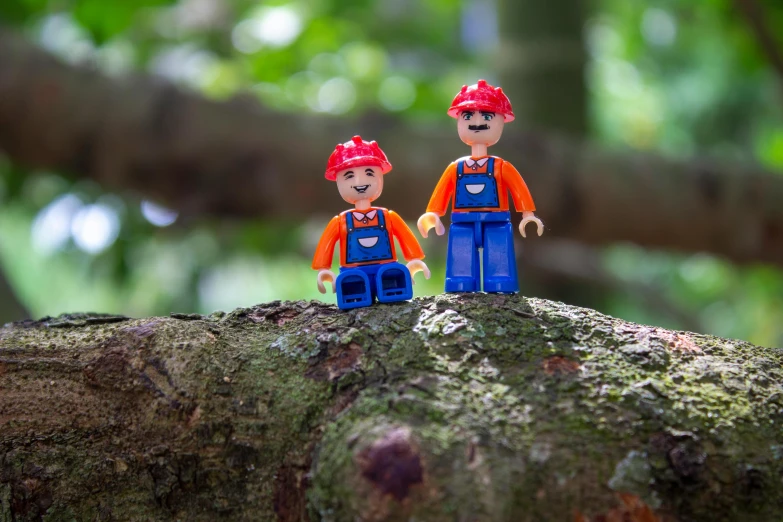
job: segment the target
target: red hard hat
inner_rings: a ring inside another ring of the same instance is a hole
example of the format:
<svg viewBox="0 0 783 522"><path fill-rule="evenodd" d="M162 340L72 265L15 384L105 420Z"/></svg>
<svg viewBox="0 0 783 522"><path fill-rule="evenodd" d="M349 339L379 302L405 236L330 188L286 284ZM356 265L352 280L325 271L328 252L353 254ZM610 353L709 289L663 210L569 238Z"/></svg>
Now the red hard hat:
<svg viewBox="0 0 783 522"><path fill-rule="evenodd" d="M505 123L515 120L510 101L501 88L491 86L484 80L479 80L478 83L470 86L464 85L453 101L448 111L449 116L457 119L462 111L469 110L488 111L503 114Z"/></svg>
<svg viewBox="0 0 783 522"><path fill-rule="evenodd" d="M392 167L386 156L375 141L366 142L358 134L349 141L342 144L338 144L328 160L325 176L328 180L335 181L337 172L349 168L361 166L376 166L381 168L382 174L388 173Z"/></svg>

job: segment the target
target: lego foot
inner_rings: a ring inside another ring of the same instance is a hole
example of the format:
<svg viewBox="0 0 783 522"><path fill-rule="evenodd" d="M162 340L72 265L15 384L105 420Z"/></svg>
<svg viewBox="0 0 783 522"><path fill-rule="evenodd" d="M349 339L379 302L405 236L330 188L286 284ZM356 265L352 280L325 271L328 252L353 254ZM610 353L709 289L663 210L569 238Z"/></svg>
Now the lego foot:
<svg viewBox="0 0 783 522"><path fill-rule="evenodd" d="M506 293L510 294L519 292L519 286L517 281L512 279L492 279L484 281L484 291L488 293Z"/></svg>
<svg viewBox="0 0 783 522"><path fill-rule="evenodd" d="M473 278L446 278L445 285L445 292L449 293L462 292L474 292L479 291L477 283Z"/></svg>
<svg viewBox="0 0 783 522"><path fill-rule="evenodd" d="M410 273L407 268L400 264L394 262L394 264L382 267L378 272L377 276L378 300L381 303L387 303L403 301L411 299L413 295Z"/></svg>
<svg viewBox="0 0 783 522"><path fill-rule="evenodd" d="M340 309L349 309L369 306L374 302L371 293L369 280L366 274L358 270L349 270L341 273L336 279L337 295L337 304Z"/></svg>

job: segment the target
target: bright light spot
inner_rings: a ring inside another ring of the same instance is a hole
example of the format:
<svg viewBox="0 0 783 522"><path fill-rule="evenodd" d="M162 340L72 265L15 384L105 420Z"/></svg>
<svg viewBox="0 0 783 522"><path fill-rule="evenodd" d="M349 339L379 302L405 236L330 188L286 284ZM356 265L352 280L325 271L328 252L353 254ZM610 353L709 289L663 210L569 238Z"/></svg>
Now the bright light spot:
<svg viewBox="0 0 783 522"><path fill-rule="evenodd" d="M305 105L316 111L321 111L318 99L318 95L322 82L321 77L312 71L301 71L290 76L286 82L284 92L290 101L298 105Z"/></svg>
<svg viewBox="0 0 783 522"><path fill-rule="evenodd" d="M33 222L31 232L33 248L41 254L50 254L64 247L70 237L71 223L75 213L82 207L82 202L78 197L72 194L66 194L57 198L39 212Z"/></svg>
<svg viewBox="0 0 783 522"><path fill-rule="evenodd" d="M114 75L126 73L133 68L135 57L135 47L127 40L116 39L99 48L96 55L96 60L102 71Z"/></svg>
<svg viewBox="0 0 783 522"><path fill-rule="evenodd" d="M614 96L629 98L634 98L639 96L643 89L641 78L635 66L629 62L611 59L613 60L599 60L598 65L602 82L606 90Z"/></svg>
<svg viewBox="0 0 783 522"><path fill-rule="evenodd" d="M618 55L623 44L623 41L619 33L610 25L604 22L594 21L588 23L586 37L586 41L588 52L594 57L613 55Z"/></svg>
<svg viewBox="0 0 783 522"><path fill-rule="evenodd" d="M416 87L410 80L404 77L396 76L388 78L381 83L378 93L379 100L382 106L391 111L401 111L411 106L416 98Z"/></svg>
<svg viewBox="0 0 783 522"><path fill-rule="evenodd" d="M699 292L719 292L724 290L730 283L731 279L731 275L723 263L716 258L703 254L698 254L692 256L680 263L679 270L681 276L693 289Z"/></svg>
<svg viewBox="0 0 783 522"><path fill-rule="evenodd" d="M119 231L119 219L115 210L108 205L98 203L82 207L73 218L71 225L71 233L76 244L81 250L91 254L98 254L110 246L117 238Z"/></svg>
<svg viewBox="0 0 783 522"><path fill-rule="evenodd" d="M257 18L257 31L256 35L261 42L276 47L282 47L288 45L293 42L300 33L302 29L302 20L298 13L290 7L286 6L264 9Z"/></svg>
<svg viewBox="0 0 783 522"><path fill-rule="evenodd" d="M187 249L179 245L163 244L157 243L155 248L150 248L149 257L144 260L144 267L136 266L138 270L143 270L152 277L158 288L171 295L186 291L193 273L195 256Z"/></svg>
<svg viewBox="0 0 783 522"><path fill-rule="evenodd" d="M361 42L355 42L344 46L339 52L344 58L350 76L360 79L367 79L379 77L385 69L387 61L386 52L382 48Z"/></svg>
<svg viewBox="0 0 783 522"><path fill-rule="evenodd" d="M142 214L147 221L156 226L161 227L165 227L174 223L178 216L177 212L156 204L148 200L143 200L140 205Z"/></svg>
<svg viewBox="0 0 783 522"><path fill-rule="evenodd" d="M151 60L150 67L153 73L170 80L183 82L195 87L200 87L207 77L207 73L211 70L217 61L216 57L211 53L188 44L165 48Z"/></svg>
<svg viewBox="0 0 783 522"><path fill-rule="evenodd" d="M318 107L320 111L327 112L334 114L341 114L346 112L354 106L356 99L356 92L354 86L349 80L340 77L336 77L325 82L318 91Z"/></svg>
<svg viewBox="0 0 783 522"><path fill-rule="evenodd" d="M72 63L83 61L92 55L94 47L85 30L78 25L69 14L60 13L46 17L41 26L39 40L43 47Z"/></svg>
<svg viewBox="0 0 783 522"><path fill-rule="evenodd" d="M650 44L658 46L669 46L674 42L677 31L677 27L675 19L667 12L663 10L654 8L650 8L645 11L642 21L641 28L644 37Z"/></svg>
<svg viewBox="0 0 783 522"><path fill-rule="evenodd" d="M284 47L292 43L299 35L303 28L303 20L299 13L290 6L282 6L278 7L262 7L251 17L237 24L232 33L232 42L237 49L244 53L255 53L265 46L276 47Z"/></svg>
<svg viewBox="0 0 783 522"><path fill-rule="evenodd" d="M223 264L213 267L203 273L198 284L199 299L204 307L211 310L230 310L237 306L248 305L262 300L258 290L271 281L263 260L258 258L246 259L233 258Z"/></svg>
<svg viewBox="0 0 783 522"><path fill-rule="evenodd" d="M256 37L255 33L256 21L251 19L247 19L237 24L232 32L232 43L236 49L243 53L250 54L254 53L260 50L263 46L262 42Z"/></svg>

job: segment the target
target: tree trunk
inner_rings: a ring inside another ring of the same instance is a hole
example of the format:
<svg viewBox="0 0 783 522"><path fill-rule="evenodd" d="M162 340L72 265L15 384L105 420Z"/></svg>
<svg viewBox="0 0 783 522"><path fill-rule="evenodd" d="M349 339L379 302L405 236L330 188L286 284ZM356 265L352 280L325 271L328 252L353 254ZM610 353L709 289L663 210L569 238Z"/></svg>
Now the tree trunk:
<svg viewBox="0 0 783 522"><path fill-rule="evenodd" d="M562 132L580 138L587 134L587 92L585 74L587 55L583 39L583 33L586 20L586 8L584 0L548 0L544 2L512 0L501 0L499 4L501 43L499 56L496 62L501 75L504 91L512 98L515 115L521 127Z"/></svg>
<svg viewBox="0 0 783 522"><path fill-rule="evenodd" d="M0 331L0 521L64 520L199 521L374 521L705 520L777 521L783 517L783 490L779 485L783 464L783 373L781 352L736 341L633 324L584 309L522 296L448 295L345 312L317 302L276 302L234 312L139 319L81 313L10 325Z"/></svg>
<svg viewBox="0 0 783 522"><path fill-rule="evenodd" d="M451 127L434 128L373 113L351 120L273 112L244 97L220 104L178 89L159 80L142 77L111 79L85 68L65 65L11 32L0 29L0 148L21 165L62 170L98 181L107 190L132 190L191 215L297 217L323 213L333 215L345 208L333 187L323 177L326 160L336 144L358 133L381 144L395 168L380 203L392 207L406 219L414 220L424 211L431 192L448 163L468 152ZM640 153L610 153L579 142L515 130L512 123L494 152L509 160L523 173L550 236L566 237L594 245L630 240L641 245L694 252L707 251L733 260L783 264L783 177L757 168L697 160L685 163Z"/></svg>

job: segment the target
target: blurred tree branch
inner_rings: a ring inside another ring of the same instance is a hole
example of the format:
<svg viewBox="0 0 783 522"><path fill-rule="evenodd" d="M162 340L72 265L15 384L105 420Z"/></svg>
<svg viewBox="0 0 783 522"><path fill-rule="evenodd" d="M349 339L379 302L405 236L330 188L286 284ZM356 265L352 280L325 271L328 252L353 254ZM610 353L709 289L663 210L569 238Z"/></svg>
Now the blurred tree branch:
<svg viewBox="0 0 783 522"><path fill-rule="evenodd" d="M64 64L11 31L0 28L0 146L16 163L36 168L53 168L98 181L108 190L132 190L189 215L292 217L317 213L337 213L344 206L329 182L323 180L323 169L334 144L358 133L379 141L396 168L380 203L393 207L411 221L423 211L435 182L447 163L467 152L451 128L407 121L375 113L350 120L273 112L246 96L223 102L208 100L151 77L110 78L88 68ZM551 237L565 237L596 245L626 240L649 247L711 252L739 262L758 261L783 264L783 177L754 166L731 165L698 158L685 162L637 152L615 153L557 136L517 131L511 126L496 152L513 161L526 178Z"/></svg>
<svg viewBox="0 0 783 522"><path fill-rule="evenodd" d="M762 52L766 55L771 65L778 75L783 86L783 54L774 35L767 25L766 19L763 8L757 0L734 0L735 5L743 14L746 18Z"/></svg>

